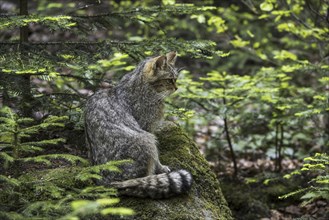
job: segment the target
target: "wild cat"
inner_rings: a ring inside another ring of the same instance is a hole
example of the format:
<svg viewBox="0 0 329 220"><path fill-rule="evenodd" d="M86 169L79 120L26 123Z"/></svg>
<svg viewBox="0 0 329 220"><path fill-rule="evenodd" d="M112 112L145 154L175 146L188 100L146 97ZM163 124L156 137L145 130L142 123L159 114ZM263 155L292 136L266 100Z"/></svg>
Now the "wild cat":
<svg viewBox="0 0 329 220"><path fill-rule="evenodd" d="M192 176L187 170L180 170L171 172L169 168L161 164L157 147L157 138L153 133L159 123L163 119L164 99L177 90L176 82L179 72L175 67L176 58L177 58L176 52L170 52L165 55L145 59L131 72L125 75L118 84L114 88L107 90L102 90L94 94L87 102L85 112L86 140L89 151L90 158L94 164L103 164L109 161L118 160L130 159L134 162L120 165L121 173L108 172L103 174L103 178L99 183L114 187L118 189L119 195L124 195L140 197L165 198L186 192L190 189L192 182Z"/></svg>

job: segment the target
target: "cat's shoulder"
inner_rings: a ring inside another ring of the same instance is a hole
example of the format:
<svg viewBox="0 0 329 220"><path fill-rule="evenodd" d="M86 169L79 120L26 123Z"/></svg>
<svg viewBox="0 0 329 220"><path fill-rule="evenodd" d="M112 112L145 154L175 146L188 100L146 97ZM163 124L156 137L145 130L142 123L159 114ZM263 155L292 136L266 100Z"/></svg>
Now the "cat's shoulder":
<svg viewBox="0 0 329 220"><path fill-rule="evenodd" d="M112 94L112 90L114 89L110 89L106 88L108 89L101 89L97 90L94 94L89 97L86 104L87 106L94 105L98 103L101 104L99 103L107 102L107 101L110 97Z"/></svg>
<svg viewBox="0 0 329 220"><path fill-rule="evenodd" d="M108 88L106 89L101 89L97 90L94 94L90 96L88 100L98 99L107 98L111 96L113 91L112 90L114 89L110 89Z"/></svg>
<svg viewBox="0 0 329 220"><path fill-rule="evenodd" d="M107 88L105 89L100 89L95 92L92 96L101 97L107 97L111 95L113 90L112 88Z"/></svg>

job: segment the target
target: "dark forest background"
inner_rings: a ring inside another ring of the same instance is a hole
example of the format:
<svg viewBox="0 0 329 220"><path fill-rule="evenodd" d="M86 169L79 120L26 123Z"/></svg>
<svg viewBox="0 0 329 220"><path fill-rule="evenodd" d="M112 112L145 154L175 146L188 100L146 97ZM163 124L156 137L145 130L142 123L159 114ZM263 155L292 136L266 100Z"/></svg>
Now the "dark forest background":
<svg viewBox="0 0 329 220"><path fill-rule="evenodd" d="M84 184L96 176L100 169L115 169L115 164L108 164L102 168L88 166L83 135L83 107L86 100L96 89L112 87L126 73L132 70L137 63L146 57L177 51L179 55L177 65L184 68L179 77L179 90L167 100L166 118L182 126L195 141L220 180L223 192L236 219L329 219L329 213L329 96L329 0L302 0L182 1L174 0L118 1L112 0L54 1L2 0L0 6L0 188L4 193L0 200L0 215L10 219L43 218L72 218L104 210L104 204L109 212L129 215L133 212L128 209L118 210L112 206L117 203L113 189L96 188L90 186L69 197L61 186L46 181L36 186L40 193L49 192L49 200L29 202L24 200L24 192L17 190L24 185L21 174L34 169L47 169L70 165L87 167L78 177ZM102 205L97 196L109 198ZM85 213L76 207L89 207ZM89 198L92 193L95 198L88 200L78 200L82 198Z"/></svg>

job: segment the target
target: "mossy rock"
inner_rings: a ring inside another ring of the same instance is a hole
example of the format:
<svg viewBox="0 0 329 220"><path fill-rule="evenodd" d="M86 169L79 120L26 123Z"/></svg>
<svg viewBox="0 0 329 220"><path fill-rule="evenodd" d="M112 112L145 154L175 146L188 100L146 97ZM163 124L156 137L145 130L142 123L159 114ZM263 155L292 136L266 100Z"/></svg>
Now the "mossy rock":
<svg viewBox="0 0 329 220"><path fill-rule="evenodd" d="M183 169L190 171L194 180L191 191L187 194L167 199L159 200L132 198L122 198L120 206L132 208L136 212L136 216L127 219L155 219L159 220L166 219L212 219L216 220L221 219L233 219L229 209L221 191L219 183L215 175L211 170L207 162L200 153L198 148L192 140L178 126L168 126L163 129L157 135L159 143L160 159L161 163L169 166L172 170Z"/></svg>
<svg viewBox="0 0 329 220"><path fill-rule="evenodd" d="M185 169L191 172L194 180L191 191L187 194L181 195L167 199L156 200L127 197L122 197L119 206L131 208L135 211L135 215L130 217L125 217L122 219L137 219L142 220L155 219L159 220L166 219L212 219L216 220L221 219L232 219L231 211L228 207L221 191L219 183L216 177L209 167L207 162L201 154L195 144L179 127L173 126L168 126L157 133L159 143L160 159L163 165L168 165L172 170ZM0 196L0 200L17 204L18 209L22 200L33 202L47 200L54 200L68 194L73 193L75 189L80 189L94 184L91 181L82 183L73 178L81 171L82 167L72 167L64 167L47 170L34 171L21 175L18 179L22 184L15 191L24 197L15 197L9 192ZM92 219L115 219L115 216L101 216L97 215ZM59 215L65 214L68 210L57 210Z"/></svg>

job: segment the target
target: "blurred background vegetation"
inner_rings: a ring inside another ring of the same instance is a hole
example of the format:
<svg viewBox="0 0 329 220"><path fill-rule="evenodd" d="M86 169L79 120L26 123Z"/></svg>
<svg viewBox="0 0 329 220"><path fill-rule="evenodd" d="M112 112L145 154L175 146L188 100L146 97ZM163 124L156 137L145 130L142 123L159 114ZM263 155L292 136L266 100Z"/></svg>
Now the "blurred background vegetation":
<svg viewBox="0 0 329 220"><path fill-rule="evenodd" d="M67 117L64 131L52 130L40 138L31 134L22 138L52 139L69 137L74 133L83 133L83 106L86 99L97 89L112 87L124 73L129 72L141 60L148 56L157 55L176 50L179 55L177 67L185 67L179 78L179 89L167 102L167 119L175 121L185 128L194 139L222 182L223 191L236 218L241 219L310 217L316 219L329 217L328 203L329 197L329 160L327 155L329 146L329 0L301 0L183 1L175 0L117 1L113 0L51 1L3 0L0 4L0 107L10 107L13 112L7 109L2 111L2 125L0 132L0 157L6 166L2 168L3 178L8 177L8 164L18 160L9 158L14 149L6 123L11 123L6 119L15 116L16 124L28 122L43 123L51 116ZM85 151L83 141L66 140L65 153L83 155ZM36 156L36 150L28 148L27 152ZM300 196L304 202L300 207ZM2 180L5 186L9 181Z"/></svg>

